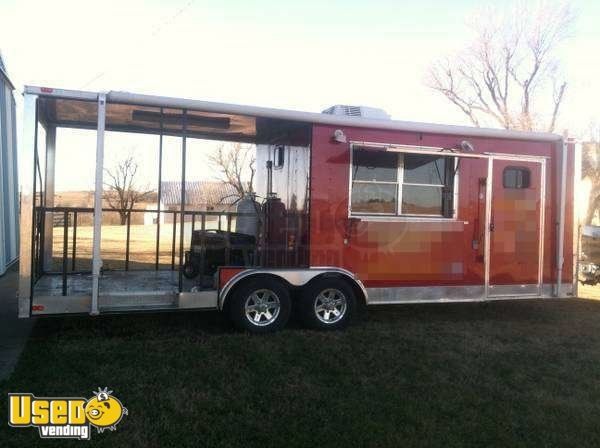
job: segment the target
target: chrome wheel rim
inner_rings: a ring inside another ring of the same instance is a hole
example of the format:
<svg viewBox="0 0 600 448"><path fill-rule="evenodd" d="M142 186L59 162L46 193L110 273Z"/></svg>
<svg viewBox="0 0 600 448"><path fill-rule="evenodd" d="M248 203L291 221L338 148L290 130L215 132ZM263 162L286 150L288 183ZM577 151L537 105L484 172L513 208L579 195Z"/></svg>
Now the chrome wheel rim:
<svg viewBox="0 0 600 448"><path fill-rule="evenodd" d="M314 311L318 320L326 324L332 324L340 321L345 315L347 308L347 300L344 294L339 289L329 288L320 292L317 296L314 302Z"/></svg>
<svg viewBox="0 0 600 448"><path fill-rule="evenodd" d="M280 312L281 304L278 296L272 290L266 289L260 289L251 293L247 298L244 305L246 317L251 324L258 326L266 326L272 324L277 318Z"/></svg>

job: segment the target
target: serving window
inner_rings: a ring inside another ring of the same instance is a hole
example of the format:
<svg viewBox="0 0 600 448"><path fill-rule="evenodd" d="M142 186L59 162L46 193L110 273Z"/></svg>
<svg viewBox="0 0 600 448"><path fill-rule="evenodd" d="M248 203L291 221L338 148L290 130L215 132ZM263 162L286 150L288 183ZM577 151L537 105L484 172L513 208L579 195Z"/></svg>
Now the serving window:
<svg viewBox="0 0 600 448"><path fill-rule="evenodd" d="M392 152L355 147L352 151L351 215L414 216L443 217L450 218L454 217L454 181L456 170L456 157Z"/></svg>

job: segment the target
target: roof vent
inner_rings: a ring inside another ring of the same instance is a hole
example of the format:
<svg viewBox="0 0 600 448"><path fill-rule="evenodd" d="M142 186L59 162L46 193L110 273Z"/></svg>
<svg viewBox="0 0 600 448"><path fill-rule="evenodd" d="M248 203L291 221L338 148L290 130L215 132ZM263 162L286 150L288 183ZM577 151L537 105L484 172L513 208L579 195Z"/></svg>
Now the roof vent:
<svg viewBox="0 0 600 448"><path fill-rule="evenodd" d="M389 114L382 109L370 107L360 106L338 105L334 105L322 111L322 113L326 114L335 115L340 115L354 117L359 117L373 119L377 119L388 120L391 118Z"/></svg>

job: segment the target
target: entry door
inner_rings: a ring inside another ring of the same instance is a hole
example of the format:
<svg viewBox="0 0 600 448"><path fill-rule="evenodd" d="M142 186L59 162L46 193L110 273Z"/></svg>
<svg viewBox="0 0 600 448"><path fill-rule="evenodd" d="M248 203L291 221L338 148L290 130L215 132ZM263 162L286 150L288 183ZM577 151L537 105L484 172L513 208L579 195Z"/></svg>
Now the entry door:
<svg viewBox="0 0 600 448"><path fill-rule="evenodd" d="M510 160L493 158L492 162L491 200L489 222L489 235L490 249L488 267L488 296L534 296L541 295L542 279L543 227L545 171L545 160L535 161L514 159Z"/></svg>

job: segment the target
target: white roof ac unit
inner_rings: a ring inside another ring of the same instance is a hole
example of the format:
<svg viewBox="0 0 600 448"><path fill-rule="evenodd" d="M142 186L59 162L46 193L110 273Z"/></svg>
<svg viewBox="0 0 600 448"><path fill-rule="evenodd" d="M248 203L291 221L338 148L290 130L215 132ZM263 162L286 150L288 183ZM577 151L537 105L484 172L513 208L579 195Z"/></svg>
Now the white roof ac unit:
<svg viewBox="0 0 600 448"><path fill-rule="evenodd" d="M382 109L370 107L362 106L338 105L334 105L322 111L322 113L334 115L342 115L346 116L367 118L371 119L375 119L390 120L390 115Z"/></svg>

